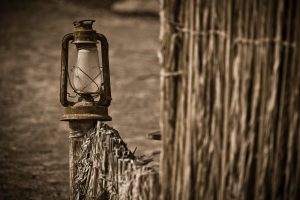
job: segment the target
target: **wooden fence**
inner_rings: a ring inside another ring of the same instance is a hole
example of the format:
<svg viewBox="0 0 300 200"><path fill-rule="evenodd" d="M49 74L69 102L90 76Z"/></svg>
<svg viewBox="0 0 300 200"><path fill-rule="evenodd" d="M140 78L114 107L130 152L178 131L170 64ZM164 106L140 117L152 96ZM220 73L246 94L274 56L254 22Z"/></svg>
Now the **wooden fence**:
<svg viewBox="0 0 300 200"><path fill-rule="evenodd" d="M72 137L71 140L70 157L71 175L71 199L74 200L144 200L155 200L159 199L159 192L160 188L158 170L158 166L151 163L151 157L136 157L127 147L119 135L118 132L104 123L98 122L97 126L89 131L83 137Z"/></svg>
<svg viewBox="0 0 300 200"><path fill-rule="evenodd" d="M161 0L161 38L162 45L160 58L162 63L162 106L161 120L163 147L163 153L161 161L161 179L162 199L201 199L239 199L300 199L300 123L299 119L300 109L300 1L292 0L254 1L240 0L193 0L189 1L179 0Z"/></svg>

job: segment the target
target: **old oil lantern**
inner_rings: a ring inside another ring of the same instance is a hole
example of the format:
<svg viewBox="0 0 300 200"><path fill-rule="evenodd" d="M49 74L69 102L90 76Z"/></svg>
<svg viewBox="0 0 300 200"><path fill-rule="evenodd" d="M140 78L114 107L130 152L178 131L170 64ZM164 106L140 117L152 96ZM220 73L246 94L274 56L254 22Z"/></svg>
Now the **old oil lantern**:
<svg viewBox="0 0 300 200"><path fill-rule="evenodd" d="M73 124L81 123L85 121L91 122L102 121L111 121L111 118L108 114L108 108L111 101L110 78L108 52L108 43L106 37L102 34L97 33L92 27L95 20L83 20L74 22L74 32L68 34L63 37L62 44L61 67L60 94L60 102L65 108L62 120L64 121L77 122ZM75 45L76 59L74 66L69 66L69 46ZM98 45L101 50L101 57L99 57L98 50ZM76 100L71 101L71 97Z"/></svg>

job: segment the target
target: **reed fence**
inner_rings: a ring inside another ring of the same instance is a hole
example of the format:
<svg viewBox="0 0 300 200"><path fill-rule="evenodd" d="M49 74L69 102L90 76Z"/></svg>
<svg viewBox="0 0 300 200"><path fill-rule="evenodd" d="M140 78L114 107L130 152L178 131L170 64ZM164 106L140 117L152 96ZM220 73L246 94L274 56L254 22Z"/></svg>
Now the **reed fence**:
<svg viewBox="0 0 300 200"><path fill-rule="evenodd" d="M244 0L193 0L189 1L179 0L161 0L161 46L160 57L162 65L161 78L161 123L163 147L161 161L161 183L162 199L190 200L195 199L204 200L245 199L300 199L300 123L299 119L300 109L300 1L292 0L275 0L271 1L259 0L248 1Z"/></svg>

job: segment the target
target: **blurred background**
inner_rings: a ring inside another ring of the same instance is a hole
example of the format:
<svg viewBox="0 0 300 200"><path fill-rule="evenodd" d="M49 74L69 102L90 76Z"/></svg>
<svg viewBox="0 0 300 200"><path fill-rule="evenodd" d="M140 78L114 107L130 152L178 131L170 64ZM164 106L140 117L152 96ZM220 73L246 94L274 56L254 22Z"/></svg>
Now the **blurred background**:
<svg viewBox="0 0 300 200"><path fill-rule="evenodd" d="M159 130L159 73L160 69L157 58L159 23L158 12L158 0L128 0L124 1L100 0L83 1L77 0L51 0L47 1L37 0L1 0L1 14L0 74L0 87L1 93L0 102L0 199L68 199L68 123L59 121L64 110L59 102L59 93L61 40L64 35L73 31L73 21L84 19L95 19L94 29L107 36L110 47L110 63L112 95L113 99L109 112L113 119L109 124L120 132L123 139L132 151L136 146L138 155L149 153L160 148L160 142L146 139L146 133Z"/></svg>

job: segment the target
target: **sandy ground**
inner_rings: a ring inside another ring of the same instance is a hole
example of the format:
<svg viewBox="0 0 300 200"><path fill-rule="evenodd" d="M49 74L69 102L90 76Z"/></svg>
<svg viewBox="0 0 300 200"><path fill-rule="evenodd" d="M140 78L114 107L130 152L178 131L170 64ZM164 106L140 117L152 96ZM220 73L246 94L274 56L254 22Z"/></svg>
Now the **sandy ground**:
<svg viewBox="0 0 300 200"><path fill-rule="evenodd" d="M160 143L145 139L145 134L159 129L159 67L156 56L158 32L158 18L138 15L126 16L106 11L94 6L87 7L62 1L39 1L4 1L1 6L0 57L1 64L0 69L1 88L0 108L1 112L0 123L0 200L19 199L68 199L68 124L59 121L63 111L59 101L60 52L61 48L61 39L63 35L72 31L72 22L79 19L92 18L96 20L95 29L107 36L110 46L110 57L112 92L113 100L109 110L114 122L108 123L118 130L131 149L137 147L140 154L149 152L155 149L159 149Z"/></svg>

